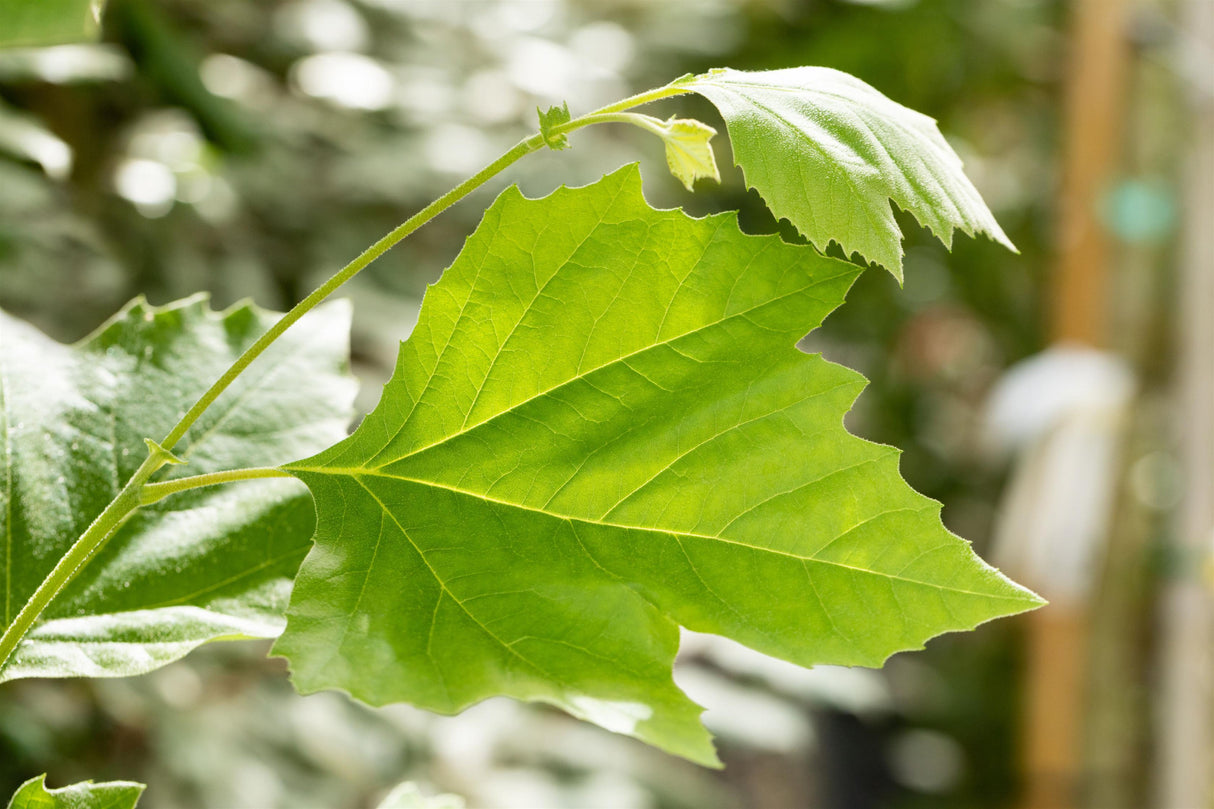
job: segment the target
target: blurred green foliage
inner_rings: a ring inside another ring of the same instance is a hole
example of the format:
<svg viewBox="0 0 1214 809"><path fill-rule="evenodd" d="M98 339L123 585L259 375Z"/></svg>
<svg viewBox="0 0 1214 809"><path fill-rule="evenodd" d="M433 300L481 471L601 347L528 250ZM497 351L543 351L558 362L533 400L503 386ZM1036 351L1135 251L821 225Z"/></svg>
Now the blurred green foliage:
<svg viewBox="0 0 1214 809"><path fill-rule="evenodd" d="M883 272L869 272L806 347L863 372L873 383L848 419L855 433L904 448L903 472L914 487L945 502L944 522L984 551L1003 471L981 451L980 418L985 392L1002 367L1042 347L1041 297L1053 191L1062 4L1045 0L726 0L656 3L631 0L113 0L98 44L0 53L0 305L65 341L80 338L138 292L159 303L207 289L218 307L248 295L264 306L282 309L407 216L536 127L536 108L568 102L575 113L719 64L748 70L816 63L852 72L897 101L936 117L1021 255L1013 256L991 242L960 239L951 255L906 216L906 289ZM795 727L817 714L817 735L763 748L741 732L721 731L725 774L702 773L546 712L490 703L450 721L403 709L369 712L336 695L293 697L279 663L259 660L262 649L208 650L159 674L133 681L11 683L0 689L0 793L47 769L54 783L122 778L149 782L149 806L371 806L392 784L409 777L469 796L471 805L524 805L545 800L572 805L700 806L809 804L845 795L854 806L1003 806L1014 797L1015 656L1008 627L989 627L968 637L937 640L924 655L898 658L878 677L893 706L851 722L859 746L847 761L821 754L842 731L824 717L855 712L835 698L780 695ZM372 267L347 290L356 307L355 361L366 382L362 405L373 404L426 287L457 252L497 187L453 209ZM651 203L701 213L739 207L744 228L793 236L742 186L722 134L716 141L724 184L691 197L665 171L660 143L630 128L598 128L571 136L571 150L536 154L508 176L532 196L589 180L639 158ZM710 655L691 653L687 665L740 688L771 692L761 676L731 672ZM679 98L651 111L699 116L725 132L709 104ZM925 761L944 767L935 782L915 782L906 770ZM863 759L876 776L848 767Z"/></svg>

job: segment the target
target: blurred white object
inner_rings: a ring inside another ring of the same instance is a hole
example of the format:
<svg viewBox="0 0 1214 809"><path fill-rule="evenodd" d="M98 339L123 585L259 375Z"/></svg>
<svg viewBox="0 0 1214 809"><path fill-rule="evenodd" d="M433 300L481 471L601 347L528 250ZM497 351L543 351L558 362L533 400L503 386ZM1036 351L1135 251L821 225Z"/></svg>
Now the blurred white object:
<svg viewBox="0 0 1214 809"><path fill-rule="evenodd" d="M291 66L290 73L293 86L306 95L351 109L372 111L386 109L395 98L396 82L392 74L379 62L361 54L344 52L324 52L305 57Z"/></svg>
<svg viewBox="0 0 1214 809"><path fill-rule="evenodd" d="M987 412L986 431L993 444L1018 456L1004 497L995 531L995 564L1055 603L1080 603L1090 590L1108 527L1122 433L1136 384L1128 364L1109 353L1078 346L1055 346L1010 368L994 387Z"/></svg>
<svg viewBox="0 0 1214 809"><path fill-rule="evenodd" d="M684 664L676 669L675 682L694 701L704 706L703 723L714 735L745 748L783 755L803 753L811 749L815 740L813 728L807 715L795 704L755 688L740 684L705 667Z"/></svg>
<svg viewBox="0 0 1214 809"><path fill-rule="evenodd" d="M743 680L762 682L777 695L793 700L796 705L826 706L865 718L882 716L895 712L894 699L883 675L875 670L840 666L820 665L810 669L766 655L725 637L682 629L679 657L701 656L720 669Z"/></svg>
<svg viewBox="0 0 1214 809"><path fill-rule="evenodd" d="M916 728L903 731L892 739L886 757L895 780L907 788L923 793L944 794L956 788L965 773L965 750L955 739L937 731Z"/></svg>
<svg viewBox="0 0 1214 809"><path fill-rule="evenodd" d="M7 153L38 163L50 178L61 181L67 179L72 166L73 154L70 146L43 126L37 118L19 112L0 103L0 152Z"/></svg>
<svg viewBox="0 0 1214 809"><path fill-rule="evenodd" d="M894 700L882 674L873 670L835 666L819 666L809 669L768 656L727 638L682 629L679 656L675 669L675 681L693 700L706 708L702 721L714 734L747 748L785 755L801 753L816 745L814 730L805 707L829 707L869 719L894 712ZM695 660L702 660L712 666L699 665Z"/></svg>

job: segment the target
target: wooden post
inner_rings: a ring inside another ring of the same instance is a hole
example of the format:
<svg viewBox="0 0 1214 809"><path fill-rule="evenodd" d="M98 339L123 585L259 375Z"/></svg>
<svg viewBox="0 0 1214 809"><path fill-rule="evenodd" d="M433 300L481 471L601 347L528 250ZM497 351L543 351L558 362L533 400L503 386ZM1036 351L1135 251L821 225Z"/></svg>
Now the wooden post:
<svg viewBox="0 0 1214 809"><path fill-rule="evenodd" d="M1211 773L1214 666L1212 658L1214 602L1205 566L1209 564L1214 538L1214 68L1214 3L1209 0L1185 0L1181 27L1182 65L1189 73L1192 129L1185 176L1186 182L1178 309L1180 313L1178 400L1179 450L1187 488L1177 519L1177 550L1181 560L1179 577L1167 583L1163 596L1163 636L1160 658L1157 800L1160 807L1207 807L1211 806Z"/></svg>
<svg viewBox="0 0 1214 809"><path fill-rule="evenodd" d="M1098 219L1098 201L1115 173L1120 150L1127 53L1126 27L1127 0L1073 0L1064 117L1062 171L1056 269L1052 286L1051 336L1056 343L1078 343L1100 348L1106 346L1110 280L1109 241ZM1028 809L1073 809L1081 804L1081 746L1090 621L1088 604L1058 601L1029 616L1024 744L1025 790L1023 805Z"/></svg>
<svg viewBox="0 0 1214 809"><path fill-rule="evenodd" d="M1128 47L1126 38L1127 0L1073 0L1072 32L1064 115L1062 185L1058 208L1057 266L1053 284L1051 334L1055 342L1075 342L1102 348L1107 344L1107 315L1109 307L1109 239L1098 218L1098 205L1117 168L1122 138Z"/></svg>
<svg viewBox="0 0 1214 809"><path fill-rule="evenodd" d="M1028 668L1025 752L1026 782L1024 805L1028 809L1076 809L1080 790L1080 748L1083 686L1087 671L1086 667L1089 621L1085 610L1072 606L1056 607L1052 605L1029 616L1027 660Z"/></svg>

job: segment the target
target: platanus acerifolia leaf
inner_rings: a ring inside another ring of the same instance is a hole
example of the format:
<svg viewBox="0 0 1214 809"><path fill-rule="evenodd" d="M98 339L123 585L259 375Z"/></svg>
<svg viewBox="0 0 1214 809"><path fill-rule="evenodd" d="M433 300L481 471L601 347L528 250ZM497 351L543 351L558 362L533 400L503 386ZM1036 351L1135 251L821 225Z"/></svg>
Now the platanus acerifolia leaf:
<svg viewBox="0 0 1214 809"><path fill-rule="evenodd" d="M350 438L315 456L286 466L312 489L319 512L315 542L297 577L285 630L273 650L289 659L296 685L305 692L338 687L373 705L401 701L449 713L496 694L549 703L578 716L706 764L716 759L699 710L671 680L680 627L724 635L797 664L878 665L895 651L920 647L927 638L1035 607L1041 601L985 564L939 522L939 504L912 491L898 474L898 451L847 434L841 421L865 382L857 373L799 351L794 344L840 303L861 268L779 240L741 234L733 214L697 219L647 206L635 165L586 186L530 201L511 187L496 200L454 263L426 295L419 321L376 408Z"/></svg>
<svg viewBox="0 0 1214 809"><path fill-rule="evenodd" d="M751 72L720 68L675 83L710 99L725 119L735 159L750 186L756 188L774 214L787 219L820 250L835 240L850 257L855 252L902 278L902 235L889 202L894 201L950 247L954 228L970 235L983 233L1010 249L1015 249L964 172L960 158L941 135L933 119L897 103L851 75L825 67L806 67Z"/></svg>

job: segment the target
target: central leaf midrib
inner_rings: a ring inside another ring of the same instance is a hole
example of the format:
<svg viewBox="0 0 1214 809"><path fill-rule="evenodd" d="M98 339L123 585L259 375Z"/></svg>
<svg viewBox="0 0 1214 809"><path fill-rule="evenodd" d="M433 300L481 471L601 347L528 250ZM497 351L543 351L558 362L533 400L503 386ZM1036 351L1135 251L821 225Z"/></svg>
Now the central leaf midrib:
<svg viewBox="0 0 1214 809"><path fill-rule="evenodd" d="M499 499L489 495L433 481L386 473L381 469L292 466L292 471L347 477L352 479L371 494L391 517L391 513L359 478L375 477L420 485L543 516L547 518L622 530L666 534L671 536L725 543L761 553L766 553L804 562L845 569L853 572L957 594L1019 602L1025 599L1000 594L972 591L847 564L842 562L797 554L750 544L736 539L681 530L631 525L548 511L523 504ZM902 509L891 509L867 519L876 519L884 514ZM842 470L833 470L832 475Z"/></svg>

